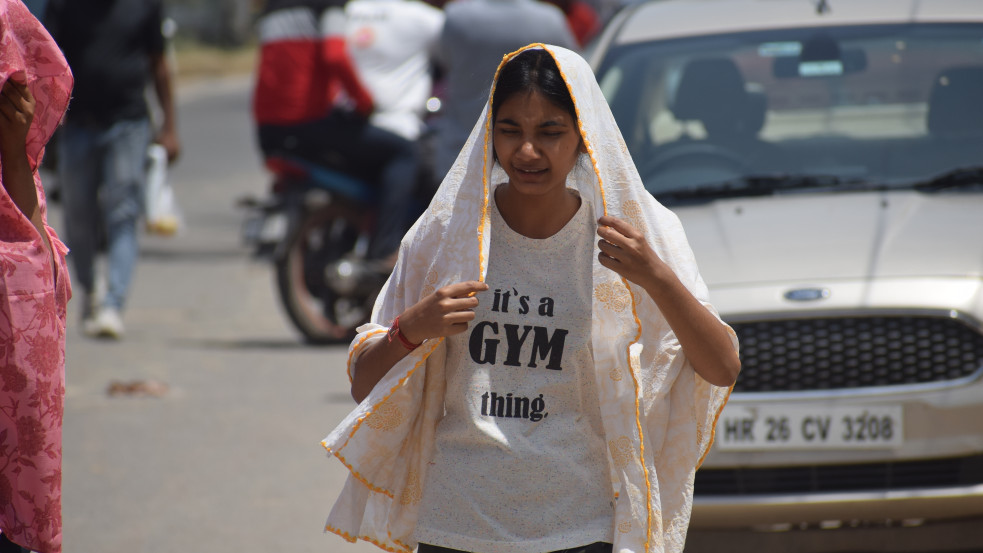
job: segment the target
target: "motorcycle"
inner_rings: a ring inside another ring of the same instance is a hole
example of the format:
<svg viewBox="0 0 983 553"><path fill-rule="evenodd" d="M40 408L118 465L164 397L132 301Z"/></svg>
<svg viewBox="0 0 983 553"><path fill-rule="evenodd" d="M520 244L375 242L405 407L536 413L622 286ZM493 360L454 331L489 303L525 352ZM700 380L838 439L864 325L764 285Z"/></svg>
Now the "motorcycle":
<svg viewBox="0 0 983 553"><path fill-rule="evenodd" d="M301 158L277 156L267 158L265 163L273 178L271 194L263 201L247 198L239 203L249 211L243 226L242 237L253 249L255 257L273 262L279 299L290 320L309 344L346 343L354 337L356 328L368 320L377 295L390 273L390 268L379 262L366 258L377 216L374 187L354 177ZM434 187L428 171L425 167L417 179L417 199L428 201ZM419 212L423 206L414 206Z"/></svg>

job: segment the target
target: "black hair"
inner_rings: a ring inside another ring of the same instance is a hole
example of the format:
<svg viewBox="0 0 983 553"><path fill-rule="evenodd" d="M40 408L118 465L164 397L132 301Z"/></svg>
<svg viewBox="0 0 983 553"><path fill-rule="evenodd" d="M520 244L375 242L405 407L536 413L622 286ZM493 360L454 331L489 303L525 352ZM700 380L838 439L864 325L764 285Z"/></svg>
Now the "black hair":
<svg viewBox="0 0 983 553"><path fill-rule="evenodd" d="M542 49L527 49L513 57L501 68L492 98L492 122L496 120L498 110L509 98L518 93L524 93L535 91L540 93L556 105L569 113L576 125L578 120L575 105L558 66L550 53Z"/></svg>

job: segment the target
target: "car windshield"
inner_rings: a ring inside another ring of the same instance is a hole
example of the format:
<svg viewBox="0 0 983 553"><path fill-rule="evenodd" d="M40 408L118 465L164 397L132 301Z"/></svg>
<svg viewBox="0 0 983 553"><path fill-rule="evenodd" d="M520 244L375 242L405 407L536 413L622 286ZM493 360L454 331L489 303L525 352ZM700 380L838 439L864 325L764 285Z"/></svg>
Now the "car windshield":
<svg viewBox="0 0 983 553"><path fill-rule="evenodd" d="M907 24L787 29L627 44L612 48L596 73L647 188L656 196L692 193L705 198L716 188L732 196L747 182L747 190L761 193L763 183L778 191L786 182L799 189L812 185L827 187L836 183L891 185L915 184L963 167L978 166L983 158L983 24Z"/></svg>

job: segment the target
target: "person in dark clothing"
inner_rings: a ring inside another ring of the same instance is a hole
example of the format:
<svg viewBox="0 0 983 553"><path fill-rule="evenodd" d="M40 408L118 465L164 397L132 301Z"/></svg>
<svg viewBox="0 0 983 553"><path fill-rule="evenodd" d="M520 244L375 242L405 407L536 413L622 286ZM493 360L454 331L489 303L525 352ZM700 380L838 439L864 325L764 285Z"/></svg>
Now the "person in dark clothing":
<svg viewBox="0 0 983 553"><path fill-rule="evenodd" d="M165 56L165 41L162 31L163 8L161 0L49 0L44 22L63 51L75 77L74 95L58 141L59 175L65 208L66 235L78 281L83 291L83 329L86 334L119 339L124 334L121 316L138 254L137 224L143 212L143 193L148 145L153 141L166 147L169 161L175 161L180 151L169 66ZM105 228L108 252L107 291L98 306L95 300L95 264L101 228ZM151 82L161 106L164 120L155 137L144 93Z"/></svg>
<svg viewBox="0 0 983 553"><path fill-rule="evenodd" d="M47 4L47 0L24 0L24 3L32 13L35 17L40 19L43 15Z"/></svg>

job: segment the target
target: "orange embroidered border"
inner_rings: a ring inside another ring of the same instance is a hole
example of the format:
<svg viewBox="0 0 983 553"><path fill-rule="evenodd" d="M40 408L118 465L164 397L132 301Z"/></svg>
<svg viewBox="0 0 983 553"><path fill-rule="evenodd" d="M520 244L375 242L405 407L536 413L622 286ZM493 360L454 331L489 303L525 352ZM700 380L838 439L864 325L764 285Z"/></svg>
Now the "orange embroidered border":
<svg viewBox="0 0 983 553"><path fill-rule="evenodd" d="M403 387L405 383L416 371L422 365L423 365L436 348L443 342L443 338L433 340L433 346L424 353L422 357L410 371L391 388L388 394L381 400L371 407L373 408L363 416L359 418L350 433L344 444L337 449L339 450L344 449L365 420L375 412L376 407L384 403L398 390Z"/></svg>
<svg viewBox="0 0 983 553"><path fill-rule="evenodd" d="M408 552L411 552L414 548L407 545L399 540L392 537L391 533L387 532L387 533L392 541L401 547L405 547Z"/></svg>
<svg viewBox="0 0 983 553"><path fill-rule="evenodd" d="M645 548L646 553L650 549L652 528L652 511L651 482L644 458L644 439L639 392L640 388L638 377L634 371L630 369L635 389L635 420L639 438L639 460L645 480L647 525ZM566 75L558 63L557 64L574 104L578 119L578 126L591 160L594 171L598 181L604 215L608 215L605 187L599 169L594 151L582 127L582 121L577 99ZM637 331L634 340L628 344L626 351L628 364L631 369L630 354L630 347L641 339L642 325L637 313L637 303L628 281L622 277L622 281L629 292L632 300L632 313L636 326Z"/></svg>
<svg viewBox="0 0 983 553"><path fill-rule="evenodd" d="M371 331L362 338L359 341L354 347L352 347L348 357L346 369L350 384L353 384L352 360L357 352L364 344L367 340L376 335L380 334L384 334L388 331L385 329L377 329L372 331Z"/></svg>
<svg viewBox="0 0 983 553"><path fill-rule="evenodd" d="M485 224L488 217L489 193L489 178L491 170L488 166L488 142L490 137L492 124L491 117L490 108L486 119L484 145L483 143L483 170L482 179L483 195L481 213L477 230L479 263L478 272L478 277L479 281L483 282L486 275L485 269L486 263L484 245ZM497 84L498 71L501 69L500 65L498 70L496 70L495 81ZM494 93L494 85L490 93L490 98Z"/></svg>
<svg viewBox="0 0 983 553"><path fill-rule="evenodd" d="M489 143L493 126L492 115L492 101L500 72L503 67L513 56L527 48L523 48L505 55L496 70L493 80L493 84L489 93L488 110L486 116L483 149L483 166L482 179L483 195L481 213L478 226L479 280L483 282L486 275L486 263L484 245L485 226L488 216L488 207L490 199L489 180L491 173L488 160Z"/></svg>
<svg viewBox="0 0 983 553"><path fill-rule="evenodd" d="M378 541L367 536L360 536L356 537L342 530L326 525L324 530L338 535L350 543L355 543L359 540L365 541L390 553L412 553L412 549L397 540L392 540L398 545L405 548L403 550L390 547Z"/></svg>
<svg viewBox="0 0 983 553"><path fill-rule="evenodd" d="M701 452L701 456L695 467L699 469L702 465L708 455L715 440L716 427L720 417L729 400L731 394L734 388L733 384L728 390L725 398L722 404L715 414L713 423L711 430L710 438L705 449Z"/></svg>
<svg viewBox="0 0 983 553"><path fill-rule="evenodd" d="M705 449L700 452L700 458L696 465L698 470L702 465L709 453L715 440L716 428L720 417L729 400L734 388L736 384L729 387L723 402L715 414L711 431L710 438ZM731 327L727 326L728 333L732 336L733 340L737 341L737 336L735 331Z"/></svg>
<svg viewBox="0 0 983 553"><path fill-rule="evenodd" d="M363 476L359 472L354 469L353 465L344 458L339 452L333 451L322 440L321 444L328 452L330 454L334 456L348 469L353 476L367 487L371 491L385 495L391 499L394 499L394 494L390 491L372 484Z"/></svg>
<svg viewBox="0 0 983 553"><path fill-rule="evenodd" d="M321 444L328 453L336 457L351 473L354 477L365 485L374 492L383 494L392 499L395 499L392 492L372 484L362 475L354 469L353 465L346 460L340 451L344 449L357 432L363 422L375 412L375 408L388 400L392 395L396 391L402 387L405 383L428 358L444 339L433 340L433 346L427 351L426 351L421 359L390 391L383 399L374 405L371 410L359 419L343 444L335 450L331 449L322 439Z"/></svg>
<svg viewBox="0 0 983 553"><path fill-rule="evenodd" d="M636 324L637 332L633 341L629 343L626 349L627 360L635 389L635 415L636 425L639 437L639 458L645 481L646 497L646 511L647 519L646 524L647 528L645 546L646 553L650 550L652 530L652 511L651 482L648 469L645 463L644 454L644 436L641 418L640 393L639 377L635 373L631 365L631 356L630 351L631 345L638 343L642 334L642 325L637 313L637 304L634 293L626 279L621 279L628 290L632 301L632 314Z"/></svg>
<svg viewBox="0 0 983 553"><path fill-rule="evenodd" d="M359 539L342 530L333 527L327 524L324 529L325 531L333 533L341 537L347 541L351 543L356 543Z"/></svg>

